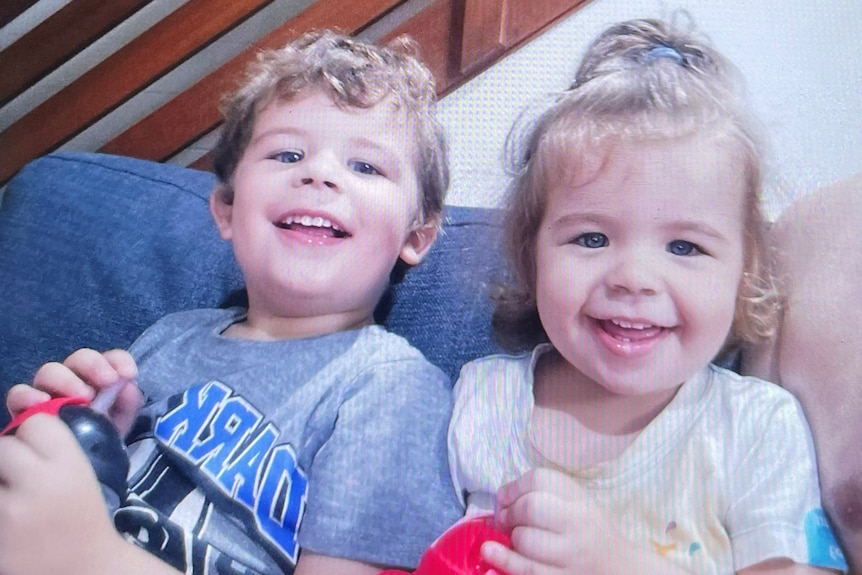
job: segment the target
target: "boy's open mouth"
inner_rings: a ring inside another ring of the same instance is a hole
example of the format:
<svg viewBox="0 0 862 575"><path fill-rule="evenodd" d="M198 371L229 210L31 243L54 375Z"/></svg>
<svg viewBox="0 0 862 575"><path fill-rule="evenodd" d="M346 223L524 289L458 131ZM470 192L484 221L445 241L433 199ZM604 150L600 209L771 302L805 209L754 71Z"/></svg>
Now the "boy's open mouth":
<svg viewBox="0 0 862 575"><path fill-rule="evenodd" d="M288 216L282 220L274 223L278 228L299 232L307 235L321 237L327 237L340 239L350 237L351 234L343 230L336 224L325 218L318 216L303 215L299 216Z"/></svg>

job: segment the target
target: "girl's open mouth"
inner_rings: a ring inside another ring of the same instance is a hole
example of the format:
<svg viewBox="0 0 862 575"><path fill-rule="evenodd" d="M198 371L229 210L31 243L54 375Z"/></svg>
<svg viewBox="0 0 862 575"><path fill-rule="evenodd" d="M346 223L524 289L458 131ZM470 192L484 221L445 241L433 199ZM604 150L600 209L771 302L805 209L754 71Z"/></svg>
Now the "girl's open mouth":
<svg viewBox="0 0 862 575"><path fill-rule="evenodd" d="M647 353L673 329L641 321L627 320L614 318L604 320L594 319L599 340L614 353L626 357L636 357Z"/></svg>

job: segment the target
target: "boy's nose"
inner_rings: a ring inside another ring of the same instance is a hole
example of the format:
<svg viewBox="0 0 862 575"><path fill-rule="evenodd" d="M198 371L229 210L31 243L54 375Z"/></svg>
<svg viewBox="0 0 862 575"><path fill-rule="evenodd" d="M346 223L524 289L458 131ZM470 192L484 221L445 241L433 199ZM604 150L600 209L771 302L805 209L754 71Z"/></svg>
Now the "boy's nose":
<svg viewBox="0 0 862 575"><path fill-rule="evenodd" d="M337 177L338 171L337 159L326 153L322 151L305 157L296 167L294 174L294 184L296 187L307 186L318 186L336 190L340 188Z"/></svg>

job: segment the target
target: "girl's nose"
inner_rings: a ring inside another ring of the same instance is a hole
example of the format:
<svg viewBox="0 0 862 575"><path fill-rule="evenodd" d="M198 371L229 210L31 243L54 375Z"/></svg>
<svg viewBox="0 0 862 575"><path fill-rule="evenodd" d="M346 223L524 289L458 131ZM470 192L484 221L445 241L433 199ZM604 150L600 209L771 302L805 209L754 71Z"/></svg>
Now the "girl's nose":
<svg viewBox="0 0 862 575"><path fill-rule="evenodd" d="M310 185L314 184L316 180L310 177L305 177L300 179L300 183L303 185ZM328 180L322 180L322 184L327 187L333 189L337 187L335 183Z"/></svg>
<svg viewBox="0 0 862 575"><path fill-rule="evenodd" d="M606 283L614 293L651 296L656 295L660 289L660 283L658 277L660 263L642 253L632 253L618 259L613 268L606 277Z"/></svg>

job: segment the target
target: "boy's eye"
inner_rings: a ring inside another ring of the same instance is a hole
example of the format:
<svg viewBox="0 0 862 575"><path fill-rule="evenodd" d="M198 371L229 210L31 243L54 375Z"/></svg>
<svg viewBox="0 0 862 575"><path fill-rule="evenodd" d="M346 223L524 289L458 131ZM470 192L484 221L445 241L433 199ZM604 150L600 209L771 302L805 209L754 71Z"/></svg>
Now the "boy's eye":
<svg viewBox="0 0 862 575"><path fill-rule="evenodd" d="M283 151L272 155L270 158L283 163L294 163L298 162L302 160L304 156L302 152L292 151Z"/></svg>
<svg viewBox="0 0 862 575"><path fill-rule="evenodd" d="M381 172L374 166L369 163L362 161L356 160L350 162L349 165L353 171L368 175L381 175Z"/></svg>
<svg viewBox="0 0 862 575"><path fill-rule="evenodd" d="M582 234L573 239L573 243L582 247L593 249L605 247L609 245L609 242L607 236L601 233L591 232L589 233Z"/></svg>
<svg viewBox="0 0 862 575"><path fill-rule="evenodd" d="M691 242L683 240L674 240L667 245L667 251L674 255L683 256L689 256L703 254L704 252L695 244Z"/></svg>

